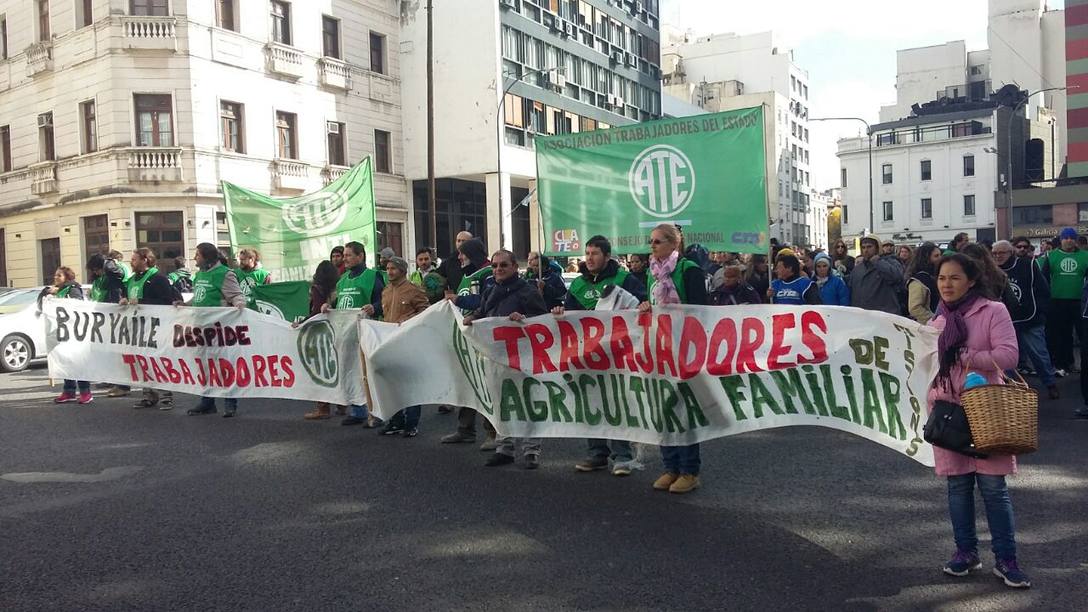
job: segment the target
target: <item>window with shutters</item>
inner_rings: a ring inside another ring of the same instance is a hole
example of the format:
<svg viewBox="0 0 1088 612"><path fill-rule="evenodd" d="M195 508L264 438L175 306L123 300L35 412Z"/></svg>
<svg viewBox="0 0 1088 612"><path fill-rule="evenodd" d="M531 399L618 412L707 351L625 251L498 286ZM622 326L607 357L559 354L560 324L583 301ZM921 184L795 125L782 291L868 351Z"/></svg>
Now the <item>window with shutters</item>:
<svg viewBox="0 0 1088 612"><path fill-rule="evenodd" d="M97 130L96 107L94 100L89 100L79 104L81 124L82 150L83 154L94 152L98 150L97 141Z"/></svg>
<svg viewBox="0 0 1088 612"><path fill-rule="evenodd" d="M385 36L372 31L369 36L370 44L370 70L377 73L385 74L386 70L385 65Z"/></svg>
<svg viewBox="0 0 1088 612"><path fill-rule="evenodd" d="M218 27L228 30L237 31L238 27L236 19L236 13L235 0L216 0L216 23Z"/></svg>
<svg viewBox="0 0 1088 612"><path fill-rule="evenodd" d="M346 166L345 124L341 122L331 122L326 122L328 163L331 165L342 166Z"/></svg>
<svg viewBox="0 0 1088 612"><path fill-rule="evenodd" d="M232 152L245 153L243 126L243 104L221 100L220 111L223 150Z"/></svg>
<svg viewBox="0 0 1088 612"><path fill-rule="evenodd" d="M377 172L388 173L392 173L391 154L391 144L390 133L382 130L375 130L375 161L374 170Z"/></svg>
<svg viewBox="0 0 1088 612"><path fill-rule="evenodd" d="M169 4L168 0L130 0L130 14L140 16L169 16Z"/></svg>
<svg viewBox="0 0 1088 612"><path fill-rule="evenodd" d="M327 16L322 16L322 24L323 56L337 59L341 59L340 42L340 20Z"/></svg>
<svg viewBox="0 0 1088 612"><path fill-rule="evenodd" d="M271 9L272 29L271 35L274 42L286 45L291 45L291 35L290 4L279 0L271 0L270 11Z"/></svg>
<svg viewBox="0 0 1088 612"><path fill-rule="evenodd" d="M277 111L276 116L277 148L277 156L282 159L297 159L298 152L297 135L297 116L293 113Z"/></svg>
<svg viewBox="0 0 1088 612"><path fill-rule="evenodd" d="M172 104L170 95L162 94L135 94L134 101L136 116L136 126L137 146L146 147L174 147L172 116Z"/></svg>

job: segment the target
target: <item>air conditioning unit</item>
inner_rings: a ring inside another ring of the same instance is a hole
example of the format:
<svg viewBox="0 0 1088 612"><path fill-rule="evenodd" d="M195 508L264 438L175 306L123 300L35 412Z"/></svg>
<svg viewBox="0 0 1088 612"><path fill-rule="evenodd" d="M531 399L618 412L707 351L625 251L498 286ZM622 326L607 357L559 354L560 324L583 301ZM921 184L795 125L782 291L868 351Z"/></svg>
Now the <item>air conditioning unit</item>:
<svg viewBox="0 0 1088 612"><path fill-rule="evenodd" d="M636 66L637 68L638 62L638 58L632 53L626 53L626 64L629 66Z"/></svg>
<svg viewBox="0 0 1088 612"><path fill-rule="evenodd" d="M39 114L37 118L37 123L38 127L49 127L53 125L53 117L51 113Z"/></svg>
<svg viewBox="0 0 1088 612"><path fill-rule="evenodd" d="M568 36L573 37L577 35L577 26L572 22L567 22L565 25L565 30Z"/></svg>
<svg viewBox="0 0 1088 612"><path fill-rule="evenodd" d="M569 27L570 23L560 19L557 25L557 29L560 35L565 38L570 36L570 31Z"/></svg>
<svg viewBox="0 0 1088 612"><path fill-rule="evenodd" d="M553 31L561 28L561 20L558 15L549 11L543 11L543 23Z"/></svg>
<svg viewBox="0 0 1088 612"><path fill-rule="evenodd" d="M326 121L327 129L327 133L336 135L340 135L340 124L336 122L330 122Z"/></svg>
<svg viewBox="0 0 1088 612"><path fill-rule="evenodd" d="M513 10L516 10L516 0L500 0L500 7Z"/></svg>
<svg viewBox="0 0 1088 612"><path fill-rule="evenodd" d="M640 14L642 13L644 8L643 4L640 0L639 2L635 2L635 14Z"/></svg>
<svg viewBox="0 0 1088 612"><path fill-rule="evenodd" d="M621 51L614 51L610 58L611 62L615 64L622 64L624 59L624 53Z"/></svg>

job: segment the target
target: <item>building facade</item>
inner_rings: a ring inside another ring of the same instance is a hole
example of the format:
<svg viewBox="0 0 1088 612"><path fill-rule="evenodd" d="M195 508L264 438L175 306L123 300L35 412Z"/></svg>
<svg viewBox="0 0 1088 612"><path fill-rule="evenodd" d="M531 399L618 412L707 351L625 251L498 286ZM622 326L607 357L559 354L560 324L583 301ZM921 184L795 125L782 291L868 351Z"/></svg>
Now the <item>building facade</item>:
<svg viewBox="0 0 1088 612"><path fill-rule="evenodd" d="M764 105L767 119L767 136L774 145L768 164L767 178L771 235L789 244L811 244L812 234L809 209L811 186L808 109L810 84L808 74L793 62L792 52L779 49L771 31L749 35L722 34L695 38L671 29L662 50L664 65L663 92L711 113Z"/></svg>
<svg viewBox="0 0 1088 612"><path fill-rule="evenodd" d="M0 28L5 49L0 65L0 186L0 281L7 285L32 286L50 278L57 265L69 265L83 278L88 256L106 247L123 252L142 246L153 248L168 271L175 256L190 254L197 243L207 241L230 246L219 182L226 180L259 192L288 196L317 190L369 155L374 157L380 242L402 250L411 240L403 164L398 53L399 3L394 0L328 0L313 2L266 0L92 0L80 2L4 0L0 2Z"/></svg>
<svg viewBox="0 0 1088 612"><path fill-rule="evenodd" d="M533 193L536 172L533 144L535 136L589 131L661 117L659 0L475 0L471 2L435 3L433 21L436 211L437 247L443 256L452 251L455 233L466 230L482 238L491 250L503 245L522 255L540 243L538 214ZM405 175L411 190L416 228L415 245L427 244L430 224L427 196L427 83L420 77L404 81ZM401 58L405 73L422 76L426 70L426 2L403 3Z"/></svg>

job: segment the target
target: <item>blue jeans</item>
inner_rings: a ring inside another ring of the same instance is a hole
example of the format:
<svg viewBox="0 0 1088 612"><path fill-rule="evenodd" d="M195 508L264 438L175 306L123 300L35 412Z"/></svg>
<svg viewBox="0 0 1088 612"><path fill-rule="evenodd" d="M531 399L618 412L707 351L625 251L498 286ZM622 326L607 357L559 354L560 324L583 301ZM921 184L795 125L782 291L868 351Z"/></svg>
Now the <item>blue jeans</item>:
<svg viewBox="0 0 1088 612"><path fill-rule="evenodd" d="M633 458L631 442L622 440L588 439L588 457L591 459L611 459L615 462L622 462L629 461Z"/></svg>
<svg viewBox="0 0 1088 612"><path fill-rule="evenodd" d="M700 449L699 444L685 446L660 446L663 461L666 471L679 474L687 474L695 476L699 474L701 462L700 457Z"/></svg>
<svg viewBox="0 0 1088 612"><path fill-rule="evenodd" d="M399 411L391 417L390 422L392 425L401 426L405 429L417 429L421 415L421 406L417 405L408 407Z"/></svg>
<svg viewBox="0 0 1088 612"><path fill-rule="evenodd" d="M366 405L349 405L349 415L357 418L364 419L368 417L368 410Z"/></svg>
<svg viewBox="0 0 1088 612"><path fill-rule="evenodd" d="M78 381L67 379L65 379L63 385L63 393L75 393L78 387L80 393L90 393L90 383L87 381Z"/></svg>
<svg viewBox="0 0 1088 612"><path fill-rule="evenodd" d="M1024 328L1016 327L1017 339L1022 356L1026 356L1033 366L1043 385L1047 387L1055 385L1055 370L1052 364L1046 340L1045 325L1037 325Z"/></svg>
<svg viewBox="0 0 1088 612"><path fill-rule="evenodd" d="M948 490L949 510L956 547L962 551L977 551L978 542L976 532L974 487L976 480L983 499L992 541L992 550L998 560L1016 559L1016 549L1013 511L1011 501L1004 476L972 473L963 475L948 477Z"/></svg>

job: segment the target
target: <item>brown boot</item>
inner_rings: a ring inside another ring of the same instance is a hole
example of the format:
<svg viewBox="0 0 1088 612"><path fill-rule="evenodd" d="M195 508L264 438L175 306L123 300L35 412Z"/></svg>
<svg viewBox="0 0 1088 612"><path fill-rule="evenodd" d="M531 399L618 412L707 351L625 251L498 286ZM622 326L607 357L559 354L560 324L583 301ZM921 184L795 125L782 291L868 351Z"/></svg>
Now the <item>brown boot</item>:
<svg viewBox="0 0 1088 612"><path fill-rule="evenodd" d="M304 414L304 419L309 420L326 420L330 418L330 407L328 403L320 402L311 411Z"/></svg>

